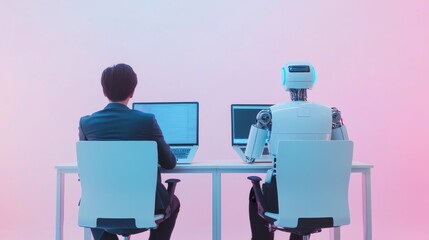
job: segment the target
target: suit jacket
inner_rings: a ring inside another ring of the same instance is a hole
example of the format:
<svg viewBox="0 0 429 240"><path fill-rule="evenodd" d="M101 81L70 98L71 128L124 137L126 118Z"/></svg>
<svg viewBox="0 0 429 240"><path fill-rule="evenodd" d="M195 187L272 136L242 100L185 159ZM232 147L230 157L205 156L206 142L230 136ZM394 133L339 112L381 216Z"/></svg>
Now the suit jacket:
<svg viewBox="0 0 429 240"><path fill-rule="evenodd" d="M166 169L173 169L176 165L176 157L171 153L169 145L165 141L161 130L153 114L145 113L135 110L131 110L125 105L118 103L109 103L103 110L96 112L91 115L82 117L79 123L79 138L81 141L90 140L108 141L111 140L152 140L157 142L158 158L158 162L160 166ZM162 183L160 174L158 170L158 176L156 197L155 204L155 209L166 209L169 203L169 195L166 188Z"/></svg>

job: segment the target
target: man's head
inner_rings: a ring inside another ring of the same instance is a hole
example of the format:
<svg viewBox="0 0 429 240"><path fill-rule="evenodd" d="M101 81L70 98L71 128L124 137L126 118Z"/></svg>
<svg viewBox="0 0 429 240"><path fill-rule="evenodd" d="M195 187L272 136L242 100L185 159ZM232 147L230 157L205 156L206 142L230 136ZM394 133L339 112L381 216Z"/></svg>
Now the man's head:
<svg viewBox="0 0 429 240"><path fill-rule="evenodd" d="M105 69L102 74L101 78L101 82L103 89L104 94L110 101L115 102L120 102L125 100L129 97L132 97L137 83L137 75L129 65L121 63Z"/></svg>

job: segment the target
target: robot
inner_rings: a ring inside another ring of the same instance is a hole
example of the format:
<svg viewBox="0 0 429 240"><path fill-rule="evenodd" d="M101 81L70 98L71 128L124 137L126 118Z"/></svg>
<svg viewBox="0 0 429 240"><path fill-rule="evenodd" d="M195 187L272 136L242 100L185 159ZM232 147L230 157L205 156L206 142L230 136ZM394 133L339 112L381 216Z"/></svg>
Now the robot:
<svg viewBox="0 0 429 240"><path fill-rule="evenodd" d="M307 89L312 89L316 79L314 67L310 64L306 63L290 63L283 65L282 70L283 80L282 84L287 92L289 90L291 97L291 102L286 102L274 105L269 109L260 111L256 117L256 123L251 126L245 154L247 163L252 163L261 156L265 144L268 144L268 146L273 164L273 169L268 172L269 175L275 174L277 147L279 142L285 140L348 140L347 130L343 122L340 111L334 107L330 107L307 101ZM271 177L267 176L266 183Z"/></svg>

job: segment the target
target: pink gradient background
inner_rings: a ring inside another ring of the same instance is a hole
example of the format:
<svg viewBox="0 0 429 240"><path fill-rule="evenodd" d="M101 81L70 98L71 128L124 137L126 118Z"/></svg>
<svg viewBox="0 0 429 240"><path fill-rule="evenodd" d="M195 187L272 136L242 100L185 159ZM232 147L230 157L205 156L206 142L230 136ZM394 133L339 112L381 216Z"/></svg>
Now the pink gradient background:
<svg viewBox="0 0 429 240"><path fill-rule="evenodd" d="M55 234L55 165L74 161L78 118L103 108L107 102L102 93L99 81L101 72L105 67L121 62L129 63L138 74L139 82L133 101L200 101L200 147L195 161L217 161L238 158L230 146L230 103L276 103L290 100L280 85L280 68L284 62L299 60L310 61L315 65L319 80L309 95L310 100L337 107L341 110L351 138L355 143L355 160L375 164L372 174L373 236L374 240L424 238L429 221L428 160L429 113L427 109L429 40L429 2L422 0L407 1L387 0L256 1L219 0L215 1L128 1L115 4L100 1L19 1L5 0L0 6L0 149L0 239L53 239ZM183 207L172 239L211 239L211 179L209 175L183 175L177 191ZM223 181L222 240L251 239L247 211L247 196L250 185L246 179L247 174L224 176ZM76 175L68 175L66 181L65 240L82 239L82 231L77 225L77 207L80 191ZM352 215L352 224L342 229L344 239L355 240L362 239L360 175L353 175L351 181L350 200ZM326 239L328 231L324 231L314 239ZM146 239L147 234L140 234L133 239Z"/></svg>

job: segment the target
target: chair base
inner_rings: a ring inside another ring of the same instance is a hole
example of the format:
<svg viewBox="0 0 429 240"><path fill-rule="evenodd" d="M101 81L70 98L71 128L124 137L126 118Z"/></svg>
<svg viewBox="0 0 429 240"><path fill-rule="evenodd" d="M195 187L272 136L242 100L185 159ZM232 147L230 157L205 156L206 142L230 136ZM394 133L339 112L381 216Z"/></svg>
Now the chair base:
<svg viewBox="0 0 429 240"><path fill-rule="evenodd" d="M312 234L321 232L321 229L319 228L304 228L306 229L298 228L281 228L271 224L267 227L269 227L269 231L272 232L276 230L280 230L281 231L295 234L303 237L303 240L310 240L310 235Z"/></svg>
<svg viewBox="0 0 429 240"><path fill-rule="evenodd" d="M104 230L110 233L120 235L124 237L125 237L136 234L144 232L148 230L147 228L143 228L125 229L118 229L114 228L116 229L106 229Z"/></svg>

